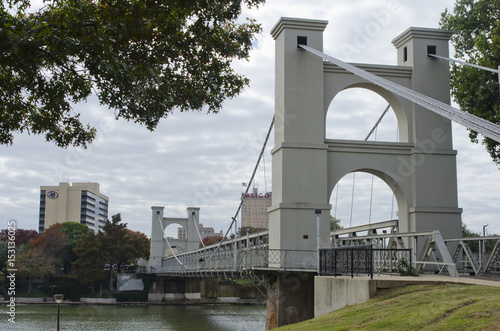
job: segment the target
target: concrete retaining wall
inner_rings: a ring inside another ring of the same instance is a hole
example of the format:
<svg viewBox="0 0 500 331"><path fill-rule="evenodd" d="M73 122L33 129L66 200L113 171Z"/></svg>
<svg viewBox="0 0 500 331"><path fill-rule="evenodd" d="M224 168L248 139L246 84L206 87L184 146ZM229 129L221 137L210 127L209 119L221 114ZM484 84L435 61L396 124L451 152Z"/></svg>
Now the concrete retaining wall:
<svg viewBox="0 0 500 331"><path fill-rule="evenodd" d="M222 302L226 302L231 303L237 302L241 299L238 297L220 297L219 296L218 301Z"/></svg>
<svg viewBox="0 0 500 331"><path fill-rule="evenodd" d="M353 279L349 278L323 276L319 277L315 277L315 301L314 316L317 317L349 305L355 305L366 301L375 295L377 290L376 281L366 278Z"/></svg>
<svg viewBox="0 0 500 331"><path fill-rule="evenodd" d="M461 278L442 276L427 276L411 277L389 276L379 276L372 280L368 277L358 277L352 278L344 276L335 277L331 276L316 276L314 293L315 299L314 317L320 316L349 305L359 304L368 300L376 294L377 290L384 289L388 289L420 284L439 283L451 283L480 285L500 287L500 282L466 278Z"/></svg>
<svg viewBox="0 0 500 331"><path fill-rule="evenodd" d="M119 291L141 291L144 289L144 285L142 280L137 274L129 273L120 273L122 274L118 274L117 281L117 286Z"/></svg>
<svg viewBox="0 0 500 331"><path fill-rule="evenodd" d="M18 303L37 303L50 302L54 302L54 301L53 297L38 298L26 297L16 297L15 300Z"/></svg>
<svg viewBox="0 0 500 331"><path fill-rule="evenodd" d="M84 303L95 304L116 304L116 298L88 298L82 297L81 296L80 301Z"/></svg>

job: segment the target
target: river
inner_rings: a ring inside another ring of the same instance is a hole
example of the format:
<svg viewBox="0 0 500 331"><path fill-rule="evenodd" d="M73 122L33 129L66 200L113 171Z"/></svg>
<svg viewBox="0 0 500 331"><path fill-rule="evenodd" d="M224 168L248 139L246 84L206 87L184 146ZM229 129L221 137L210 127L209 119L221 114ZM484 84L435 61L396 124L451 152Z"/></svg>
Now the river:
<svg viewBox="0 0 500 331"><path fill-rule="evenodd" d="M67 305L60 305L60 330L153 330L176 331L210 331L265 330L265 306L217 305L183 306L145 305L114 306ZM57 305L26 305L18 304L16 308L15 324L8 322L9 316L4 305L1 309L0 330L21 330L25 331L56 330L57 322Z"/></svg>

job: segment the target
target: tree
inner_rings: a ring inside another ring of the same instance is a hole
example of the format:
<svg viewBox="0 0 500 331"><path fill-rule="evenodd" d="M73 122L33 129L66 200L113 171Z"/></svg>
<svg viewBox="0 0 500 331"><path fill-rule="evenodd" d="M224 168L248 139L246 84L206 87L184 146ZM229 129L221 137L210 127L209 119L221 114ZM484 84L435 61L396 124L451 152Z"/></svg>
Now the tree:
<svg viewBox="0 0 500 331"><path fill-rule="evenodd" d="M19 254L27 248L23 246L29 245L30 241L38 236L37 231L33 230L28 230L15 228L16 224L15 220L11 220L8 222L9 228L0 230L0 271L3 272L7 275L7 260L15 258L15 254Z"/></svg>
<svg viewBox="0 0 500 331"><path fill-rule="evenodd" d="M26 132L45 135L46 139L60 146L85 146L94 139L97 130L81 122L80 115L72 113L72 104L84 101L95 91L100 103L114 110L115 117L133 121L144 125L148 130L154 130L160 120L176 109L180 111L205 109L216 114L221 108L224 100L236 96L249 83L248 79L234 72L231 66L233 59L248 59L254 37L262 28L253 20L239 20L243 5L253 7L262 4L265 0L115 0L66 0L56 1L44 0L44 7L32 13L30 0L6 0L0 6L0 136L0 144L12 144L15 132Z"/></svg>
<svg viewBox="0 0 500 331"><path fill-rule="evenodd" d="M114 289L113 282L113 265L118 264L122 256L126 254L126 249L123 240L127 233L126 228L127 223L121 223L121 214L117 214L112 216L112 221L107 221L103 228L104 233L100 231L98 235L102 243L102 250L104 254L104 259L110 266L109 289L112 290Z"/></svg>
<svg viewBox="0 0 500 331"><path fill-rule="evenodd" d="M8 241L2 241L4 240L0 241L0 270L3 272L7 275L7 270L6 270L8 258L8 252L9 250Z"/></svg>
<svg viewBox="0 0 500 331"><path fill-rule="evenodd" d="M474 238L479 237L481 236L477 233L475 233L468 228L466 224L462 222L462 237L465 238ZM472 252L477 253L478 253L479 249L479 241L469 241L468 244Z"/></svg>
<svg viewBox="0 0 500 331"><path fill-rule="evenodd" d="M86 225L80 223L67 221L62 223L61 222L62 227L62 231L66 236L68 243L73 244L77 241L84 235L91 231Z"/></svg>
<svg viewBox="0 0 500 331"><path fill-rule="evenodd" d="M91 231L86 225L80 223L67 221L62 223L62 231L65 235L67 239L67 243L63 246L62 251L63 267L65 273L71 271L72 263L76 261L77 257L73 250L76 246L76 242L83 236Z"/></svg>
<svg viewBox="0 0 500 331"><path fill-rule="evenodd" d="M31 230L21 229L16 229L14 234L16 247L17 246L18 247L29 242L33 239L36 239L38 236L38 232L35 230L29 229ZM0 233L0 241L8 241L9 235L9 230L7 229L2 229Z"/></svg>
<svg viewBox="0 0 500 331"><path fill-rule="evenodd" d="M500 0L457 0L452 13L445 11L442 15L440 26L454 32L451 40L455 48L455 57L468 62L491 68L496 69L500 63ZM496 124L500 124L500 100L498 75L490 72L466 66L453 65L451 72L451 86L453 98L459 105L462 110L483 118ZM500 143L485 137L482 141L491 157L496 164L500 164ZM479 139L477 132L470 131L469 136L472 141L478 143Z"/></svg>
<svg viewBox="0 0 500 331"><path fill-rule="evenodd" d="M102 251L104 254L104 259L110 266L109 289L114 290L113 281L113 265L116 265L119 273L122 265L136 258L149 258L149 240L146 235L139 232L135 232L127 229L127 223L121 223L121 214L112 215L112 221L107 221L103 228L103 232L99 232L98 236L102 244Z"/></svg>
<svg viewBox="0 0 500 331"><path fill-rule="evenodd" d="M34 238L37 238L38 234L35 230L16 229L13 234L9 235L9 229L3 229L0 233L0 271L4 272L5 276L8 274L7 269L7 264L8 260L13 259L18 255L23 253L28 250L31 242ZM16 237L14 239L15 246L12 246L11 241L12 237ZM13 262L15 266L15 261Z"/></svg>
<svg viewBox="0 0 500 331"><path fill-rule="evenodd" d="M203 244L201 243L200 243L199 247L202 248L204 244L206 246L217 244L221 241L222 241L223 237L219 235L213 235L215 236L210 236L203 238Z"/></svg>
<svg viewBox="0 0 500 331"><path fill-rule="evenodd" d="M330 229L331 231L341 229L343 229L343 226L340 225L341 220L336 218L331 215L330 216Z"/></svg>
<svg viewBox="0 0 500 331"><path fill-rule="evenodd" d="M122 262L130 262L131 259L137 259L142 258L148 261L150 254L150 240L145 234L138 231L133 231L129 229L125 229L127 230L127 234L125 237L125 242L128 247L129 257Z"/></svg>
<svg viewBox="0 0 500 331"><path fill-rule="evenodd" d="M250 228L248 232L247 229L247 227L240 227L238 230L238 235L241 236L246 236L247 232L250 234L265 231L269 230L268 229L263 227L248 227Z"/></svg>
<svg viewBox="0 0 500 331"><path fill-rule="evenodd" d="M62 257L62 248L67 244L68 240L63 230L63 226L61 223L57 223L44 230L44 232L31 242L30 248L38 248L43 249L44 253L54 258L59 264Z"/></svg>
<svg viewBox="0 0 500 331"><path fill-rule="evenodd" d="M73 250L77 257L76 261L72 263L75 270L76 279L81 283L87 286L90 286L92 290L92 294L94 294L94 282L102 278L103 267L105 263L104 255L102 249L102 242L99 236L97 236L92 232L90 231L82 236L76 243L76 245Z"/></svg>
<svg viewBox="0 0 500 331"><path fill-rule="evenodd" d="M16 256L16 266L18 271L21 276L28 278L29 281L28 294L32 294L32 287L34 279L38 279L47 277L54 274L55 272L54 264L56 263L54 258L46 253L46 251L40 247L34 247L36 248L31 248Z"/></svg>

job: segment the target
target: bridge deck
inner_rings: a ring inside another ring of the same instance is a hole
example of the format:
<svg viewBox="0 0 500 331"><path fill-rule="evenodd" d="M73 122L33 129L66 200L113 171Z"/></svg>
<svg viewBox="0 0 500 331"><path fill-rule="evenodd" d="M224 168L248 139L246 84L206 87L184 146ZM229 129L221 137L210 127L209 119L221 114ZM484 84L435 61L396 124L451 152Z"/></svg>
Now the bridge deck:
<svg viewBox="0 0 500 331"><path fill-rule="evenodd" d="M163 259L162 266L149 271L156 274L184 277L212 277L222 275L242 275L250 273L277 272L306 272L317 273L318 254L316 250L303 251L299 250L272 250L268 248L268 231L263 231L209 246ZM469 259L477 259L481 261L488 261L488 271L484 268L477 271L500 272L498 255L500 251L500 237L483 237L448 239L443 240L440 235L434 231L415 233L397 233L397 220L332 231L332 246L337 247L357 245L371 245L376 249L389 248L405 248L405 242L415 248L412 254L413 268L419 269L431 264L441 272L447 271L451 275L458 277L457 265L466 270L477 262ZM448 252L448 244L458 242L476 241L479 240L493 240L497 241L495 248L491 253L479 258L471 257L468 253L465 260L456 261L456 252ZM376 273L380 274L386 265L393 265L394 261L385 260L392 258L385 254L376 254L373 262ZM391 228L391 233L378 234L376 229ZM427 246L418 248L419 238L423 238ZM422 248L428 250L429 254L416 255Z"/></svg>

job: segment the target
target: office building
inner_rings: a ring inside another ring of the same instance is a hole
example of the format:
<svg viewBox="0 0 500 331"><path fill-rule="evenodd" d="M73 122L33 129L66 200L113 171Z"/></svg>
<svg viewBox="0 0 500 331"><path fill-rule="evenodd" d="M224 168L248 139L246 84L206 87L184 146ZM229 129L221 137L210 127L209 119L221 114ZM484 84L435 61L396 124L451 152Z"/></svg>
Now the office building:
<svg viewBox="0 0 500 331"><path fill-rule="evenodd" d="M200 235L203 239L207 237L216 236L223 236L222 230L221 229L220 233L215 233L214 228L210 227L204 227L203 224L199 224L199 229ZM178 239L187 239L186 229L183 227L179 227L178 230Z"/></svg>
<svg viewBox="0 0 500 331"><path fill-rule="evenodd" d="M243 203L241 211L241 228L243 229L249 227L254 228L265 229L269 229L269 218L267 208L271 206L272 194L271 192L263 193L259 193L257 188L253 188L252 193L242 194Z"/></svg>
<svg viewBox="0 0 500 331"><path fill-rule="evenodd" d="M68 183L59 183L59 186L40 186L40 193L39 233L43 233L44 229L48 228L53 224L65 222L65 221L76 222L86 225L96 233L103 228L108 218L108 197L99 192L100 186L98 183L73 183L72 185Z"/></svg>

